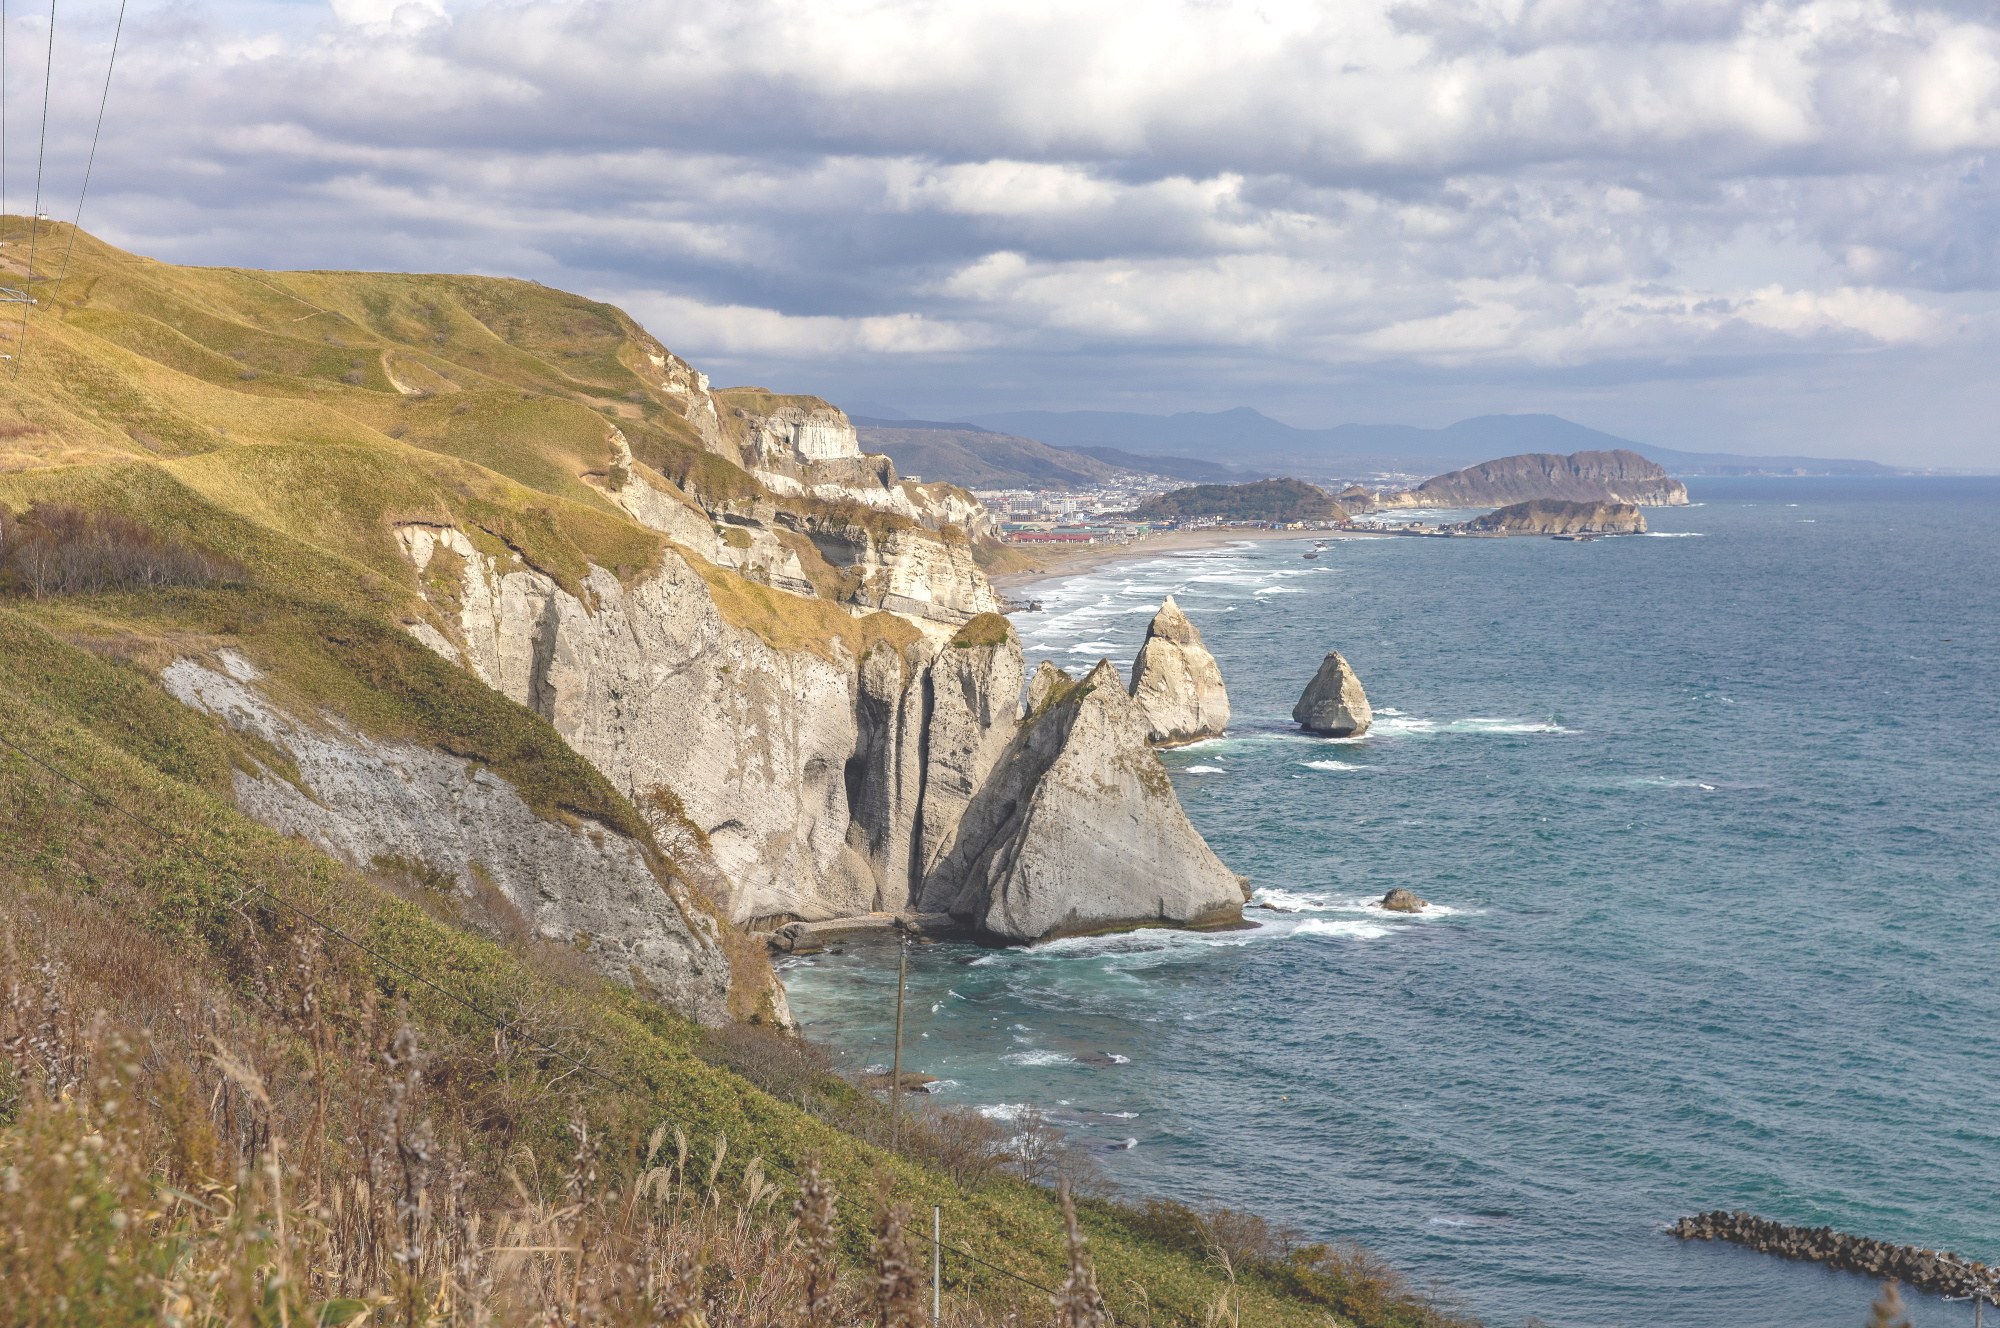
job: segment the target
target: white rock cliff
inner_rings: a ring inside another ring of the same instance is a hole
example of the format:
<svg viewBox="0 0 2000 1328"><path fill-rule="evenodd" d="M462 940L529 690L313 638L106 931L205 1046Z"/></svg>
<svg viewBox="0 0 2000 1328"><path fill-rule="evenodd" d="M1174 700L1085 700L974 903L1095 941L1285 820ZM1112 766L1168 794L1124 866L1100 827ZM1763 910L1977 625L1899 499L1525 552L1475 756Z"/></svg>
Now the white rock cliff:
<svg viewBox="0 0 2000 1328"><path fill-rule="evenodd" d="M1031 711L961 820L956 844L926 879L920 906L926 911L943 911L987 934L1014 941L1034 941L1141 925L1210 926L1241 922L1242 887L1188 822L1158 757L1146 740L1147 722L1107 660L1078 683L1045 662L1031 687Z"/></svg>
<svg viewBox="0 0 2000 1328"><path fill-rule="evenodd" d="M582 950L599 970L711 1024L726 1021L731 971L715 919L684 894L684 886L637 842L604 825L562 823L539 816L510 784L483 768L418 744L376 740L324 714L308 722L278 709L260 692L256 667L224 650L215 667L186 657L165 668L161 682L174 697L282 750L295 764L297 784L269 771L234 774L234 794L245 813L273 829L301 835L328 854L364 869L404 863L449 880L458 896L493 910L492 891L534 934ZM774 1019L789 1025L781 989L773 989Z"/></svg>
<svg viewBox="0 0 2000 1328"><path fill-rule="evenodd" d="M1169 595L1151 623L1133 665L1130 693L1148 721L1147 739L1157 746L1176 746L1223 735L1230 718L1230 705L1219 667L1197 629Z"/></svg>
<svg viewBox="0 0 2000 1328"><path fill-rule="evenodd" d="M1294 720L1311 731L1335 737L1355 736L1365 733L1372 724L1372 710L1357 675L1339 651L1328 651L1314 677L1307 685L1293 711Z"/></svg>

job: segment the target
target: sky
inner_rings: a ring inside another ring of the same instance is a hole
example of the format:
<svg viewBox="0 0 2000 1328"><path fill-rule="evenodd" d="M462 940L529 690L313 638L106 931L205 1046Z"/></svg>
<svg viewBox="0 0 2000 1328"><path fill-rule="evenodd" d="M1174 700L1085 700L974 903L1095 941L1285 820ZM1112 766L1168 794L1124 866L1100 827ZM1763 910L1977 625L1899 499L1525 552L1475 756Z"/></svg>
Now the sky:
<svg viewBox="0 0 2000 1328"><path fill-rule="evenodd" d="M1636 440L1680 449L1864 457L1913 466L2000 468L2000 2L1961 0L1342 0L1321 4L1008 0L130 0L83 224L115 243L168 261L262 267L462 271L526 277L619 303L720 384L751 383L938 418L1018 409L1215 410L1247 405L1306 428L1358 421L1440 426L1473 414L1548 411ZM114 0L57 0L42 208L73 215L118 11ZM6 207L31 203L50 10L45 0L6 0Z"/></svg>

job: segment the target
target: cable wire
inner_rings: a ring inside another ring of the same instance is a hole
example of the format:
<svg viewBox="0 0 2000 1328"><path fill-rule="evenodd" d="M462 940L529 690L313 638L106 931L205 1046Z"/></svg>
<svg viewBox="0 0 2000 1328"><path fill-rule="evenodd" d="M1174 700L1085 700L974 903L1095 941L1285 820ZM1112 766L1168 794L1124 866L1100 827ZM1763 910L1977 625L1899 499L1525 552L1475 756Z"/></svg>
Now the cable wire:
<svg viewBox="0 0 2000 1328"><path fill-rule="evenodd" d="M1051 1295L1059 1294L1052 1289L1030 1280L997 1265L988 1262L961 1248L942 1244L941 1248L951 1251L987 1268L1000 1273Z"/></svg>
<svg viewBox="0 0 2000 1328"><path fill-rule="evenodd" d="M34 260L39 233L39 222L41 210L41 192L46 149L46 135L52 74L56 11L56 0L50 0L44 86L33 210L30 216L30 249L23 278L24 294L31 294L34 280ZM24 356L29 309L34 301L27 299L22 301L21 331L18 337L11 378L17 379Z"/></svg>
<svg viewBox="0 0 2000 1328"><path fill-rule="evenodd" d="M56 304L67 272L82 214L104 121L116 58L118 53L127 0L121 0L91 147L88 157L68 244L50 303L52 309Z"/></svg>
<svg viewBox="0 0 2000 1328"><path fill-rule="evenodd" d="M7 38L8 20L6 0L0 0L0 218L5 216L6 184L7 180L6 165L7 51Z"/></svg>

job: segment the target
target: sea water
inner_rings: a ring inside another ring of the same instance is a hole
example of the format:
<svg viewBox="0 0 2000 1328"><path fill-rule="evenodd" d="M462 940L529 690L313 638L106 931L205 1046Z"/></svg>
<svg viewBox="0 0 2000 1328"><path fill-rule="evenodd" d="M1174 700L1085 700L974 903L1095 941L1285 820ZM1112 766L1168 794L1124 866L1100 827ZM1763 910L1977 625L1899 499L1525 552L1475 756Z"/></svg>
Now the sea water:
<svg viewBox="0 0 2000 1328"><path fill-rule="evenodd" d="M1204 935L1150 932L1017 949L927 945L912 952L905 1066L943 1077L942 1097L1005 1117L1033 1102L1072 1133L1128 1193L1247 1207L1322 1240L1358 1240L1493 1324L1860 1325L1876 1288L1864 1278L1664 1234L1678 1216L1722 1207L2000 1262L2000 759L2000 480L1692 480L1693 507L1647 510L1653 535L1588 542L1382 538L1279 541L1152 557L1035 588L1046 612L1016 617L1030 656L1084 671L1104 656L1127 669L1161 596L1173 593L1219 658L1235 711L1228 737L1164 755L1187 813L1225 862L1255 883L1257 930ZM888 1061L895 974L889 951L854 947L792 963L783 974L806 1029L859 1063ZM1365 738L1329 741L1298 732L1290 708L1329 647L1349 658L1377 711ZM1915 1297L1918 1326L1971 1323L1970 1307ZM1385 913L1372 901L1399 885L1431 901L1417 917Z"/></svg>

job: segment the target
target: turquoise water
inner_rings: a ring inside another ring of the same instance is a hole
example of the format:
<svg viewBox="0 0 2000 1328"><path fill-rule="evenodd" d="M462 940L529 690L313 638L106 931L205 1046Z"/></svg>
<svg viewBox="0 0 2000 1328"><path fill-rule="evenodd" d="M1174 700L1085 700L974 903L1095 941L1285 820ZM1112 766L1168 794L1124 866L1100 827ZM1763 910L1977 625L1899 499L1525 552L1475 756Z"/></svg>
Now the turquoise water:
<svg viewBox="0 0 2000 1328"><path fill-rule="evenodd" d="M1648 513L1657 536L1594 542L1346 539L1309 562L1290 541L1148 559L1040 589L1047 613L1017 617L1033 656L1086 668L1103 654L1127 666L1161 594L1174 593L1220 659L1236 713L1229 737L1166 756L1188 813L1225 861L1289 914L1258 912L1260 930L1208 936L1150 933L1016 950L926 946L913 956L906 1064L947 1078L944 1096L1002 1114L1027 1101L1061 1114L1129 1191L1244 1205L1326 1239L1358 1239L1495 1324L1859 1325L1875 1288L1861 1278L1664 1236L1662 1222L1721 1206L2000 1261L2000 991L1996 867L2000 844L2000 480L1691 481L1696 506ZM895 972L883 953L855 948L790 967L791 1001L813 1034L864 1061L885 1060ZM1329 742L1296 733L1289 707L1329 646L1350 658L1378 711L1365 739ZM1400 884L1433 902L1420 918L1384 914L1368 902ZM1917 1298L1919 1326L1971 1323L1968 1307ZM1087 1051L1128 1058L1105 1067L1071 1059Z"/></svg>

